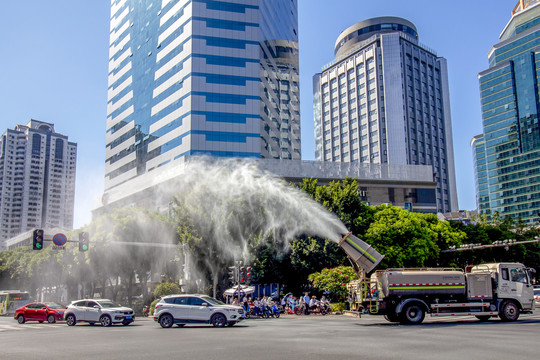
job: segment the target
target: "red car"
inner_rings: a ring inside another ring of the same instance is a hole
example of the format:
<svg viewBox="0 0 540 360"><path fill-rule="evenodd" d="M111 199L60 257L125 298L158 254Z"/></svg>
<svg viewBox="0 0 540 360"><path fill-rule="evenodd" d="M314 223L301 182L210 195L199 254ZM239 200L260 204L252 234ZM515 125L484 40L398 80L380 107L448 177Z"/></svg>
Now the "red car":
<svg viewBox="0 0 540 360"><path fill-rule="evenodd" d="M28 321L38 321L42 324L45 320L49 323L55 323L58 319L58 321L63 320L65 308L65 306L57 303L51 302L36 303L31 303L19 308L15 312L14 317L20 325Z"/></svg>

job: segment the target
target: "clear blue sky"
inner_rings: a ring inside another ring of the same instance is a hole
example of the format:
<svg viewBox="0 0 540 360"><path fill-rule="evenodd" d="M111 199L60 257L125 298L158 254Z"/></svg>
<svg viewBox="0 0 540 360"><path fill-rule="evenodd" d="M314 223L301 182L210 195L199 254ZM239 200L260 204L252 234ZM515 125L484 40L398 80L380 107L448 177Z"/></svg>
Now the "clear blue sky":
<svg viewBox="0 0 540 360"><path fill-rule="evenodd" d="M0 15L0 32L3 36L0 60L0 133L19 124L24 124L31 118L56 124L54 129L78 144L75 220L75 228L90 222L94 199L103 192L110 5L110 0L26 0L22 1L4 1ZM299 0L300 71L302 135L302 158L308 160L314 160L314 144L312 106L312 76L333 59L334 43L340 32L359 21L378 16L400 16L414 23L419 33L419 41L448 60L451 104L459 204L460 209L475 209L474 176L470 143L471 138L482 131L477 73L488 68L487 54L508 21L516 0L407 0L368 1L364 0Z"/></svg>

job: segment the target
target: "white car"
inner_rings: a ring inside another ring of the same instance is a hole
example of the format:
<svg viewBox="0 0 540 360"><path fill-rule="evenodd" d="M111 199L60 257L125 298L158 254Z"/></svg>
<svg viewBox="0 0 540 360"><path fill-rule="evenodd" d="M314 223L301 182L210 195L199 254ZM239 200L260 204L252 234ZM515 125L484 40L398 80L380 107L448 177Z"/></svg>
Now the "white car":
<svg viewBox="0 0 540 360"><path fill-rule="evenodd" d="M110 326L113 324L121 323L124 325L128 325L135 320L135 315L133 309L116 304L110 300L104 299L85 299L81 300L73 301L66 309L64 313L64 318L68 326L73 326L78 322L87 322L92 325L98 322L103 326Z"/></svg>
<svg viewBox="0 0 540 360"><path fill-rule="evenodd" d="M181 327L187 324L211 324L216 327L232 326L244 319L244 310L241 306L229 305L206 295L188 294L182 294L180 295L171 295L163 297L156 305L154 315L154 320L158 322L164 328L169 328L174 324Z"/></svg>

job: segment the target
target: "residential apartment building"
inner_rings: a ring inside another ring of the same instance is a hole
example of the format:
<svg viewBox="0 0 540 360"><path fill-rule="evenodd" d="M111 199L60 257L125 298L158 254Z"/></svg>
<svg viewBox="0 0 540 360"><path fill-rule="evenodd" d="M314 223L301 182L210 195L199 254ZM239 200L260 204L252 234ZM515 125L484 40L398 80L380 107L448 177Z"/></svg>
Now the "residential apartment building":
<svg viewBox="0 0 540 360"><path fill-rule="evenodd" d="M35 228L58 228L71 230L73 226L74 200L77 144L69 141L67 136L55 132L53 124L35 120L31 120L25 125L18 125L13 129L7 129L0 139L0 240L5 240Z"/></svg>
<svg viewBox="0 0 540 360"><path fill-rule="evenodd" d="M331 162L354 162L380 164L394 164L431 165L437 186L436 192L437 212L458 211L446 58L440 57L431 49L419 43L417 29L410 21L396 17L379 17L360 22L342 31L335 44L335 60L313 77L315 134L316 142L316 160Z"/></svg>
<svg viewBox="0 0 540 360"><path fill-rule="evenodd" d="M301 159L300 144L298 32L297 0L111 0L109 77L106 146L105 190L121 185L129 186L130 180L164 166L173 166L182 162L185 156L204 154L216 157L244 157L279 159Z"/></svg>
<svg viewBox="0 0 540 360"><path fill-rule="evenodd" d="M510 216L516 220L520 219L530 224L539 222L540 204L540 136L539 119L540 105L539 101L540 89L538 85L540 77L540 0L520 0L512 11L512 17L500 35L500 41L491 48L488 54L489 68L479 73L482 111L483 133L474 137L471 142L474 159L478 212L490 218L496 214L502 217Z"/></svg>

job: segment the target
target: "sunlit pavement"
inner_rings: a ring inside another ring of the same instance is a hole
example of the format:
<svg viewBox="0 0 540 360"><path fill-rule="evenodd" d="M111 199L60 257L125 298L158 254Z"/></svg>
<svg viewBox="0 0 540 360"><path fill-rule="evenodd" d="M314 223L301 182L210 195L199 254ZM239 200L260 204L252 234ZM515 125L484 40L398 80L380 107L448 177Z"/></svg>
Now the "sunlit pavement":
<svg viewBox="0 0 540 360"><path fill-rule="evenodd" d="M383 317L365 315L361 318L338 315L312 315L306 316L284 315L277 319L248 319L236 326L218 329L205 325L178 327L163 329L151 318L137 318L134 324L127 326L114 326L107 328L98 325L92 326L83 322L71 328L64 323L50 324L29 323L19 324L12 318L0 317L0 359L34 359L38 357L46 359L160 359L179 358L192 360L227 359L295 359L323 360L346 359L458 359L508 359L508 354L512 354L513 359L537 359L540 352L540 312L534 315L522 315L518 322L504 323L496 319L481 323L473 317L447 318L426 318L425 324L417 326L401 325L387 322Z"/></svg>

